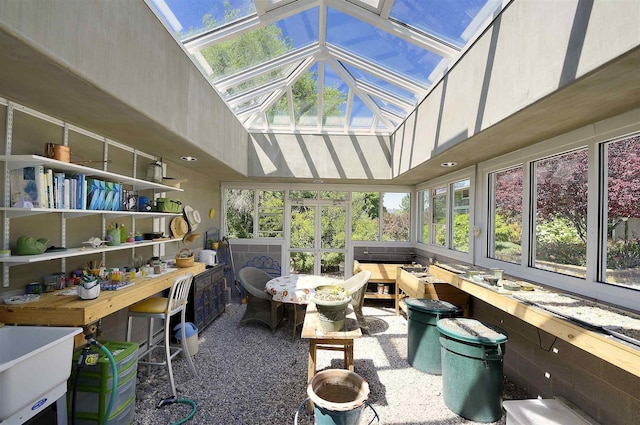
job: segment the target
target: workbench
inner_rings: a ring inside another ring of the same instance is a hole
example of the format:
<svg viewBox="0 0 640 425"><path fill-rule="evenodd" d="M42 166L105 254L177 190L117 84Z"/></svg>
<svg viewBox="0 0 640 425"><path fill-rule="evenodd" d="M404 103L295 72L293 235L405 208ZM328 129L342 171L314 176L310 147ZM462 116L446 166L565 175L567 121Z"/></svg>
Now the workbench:
<svg viewBox="0 0 640 425"><path fill-rule="evenodd" d="M63 290L42 294L38 300L33 301L22 304L0 304L0 322L7 324L53 326L88 326L109 315L171 287L176 277L188 273L196 275L205 270L205 263L195 263L193 267L179 268L155 277L144 277L132 279L133 285L114 291L102 290L97 298L92 300L84 300L75 295L55 295Z"/></svg>

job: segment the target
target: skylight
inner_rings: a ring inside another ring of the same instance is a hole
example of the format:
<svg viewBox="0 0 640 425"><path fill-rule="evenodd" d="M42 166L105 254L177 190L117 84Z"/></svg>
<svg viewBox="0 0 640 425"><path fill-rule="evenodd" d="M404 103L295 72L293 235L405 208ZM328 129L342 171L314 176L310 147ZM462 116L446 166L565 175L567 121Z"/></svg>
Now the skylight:
<svg viewBox="0 0 640 425"><path fill-rule="evenodd" d="M200 68L249 132L352 133L390 135L413 110L464 49L501 9L502 0L147 0L167 28L195 59Z"/></svg>

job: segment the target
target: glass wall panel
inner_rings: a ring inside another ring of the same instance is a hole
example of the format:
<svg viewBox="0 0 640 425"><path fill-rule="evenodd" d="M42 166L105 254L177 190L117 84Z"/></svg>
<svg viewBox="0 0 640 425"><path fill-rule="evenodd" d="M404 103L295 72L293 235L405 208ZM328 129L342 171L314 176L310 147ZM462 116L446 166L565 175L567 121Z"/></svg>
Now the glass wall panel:
<svg viewBox="0 0 640 425"><path fill-rule="evenodd" d="M226 196L226 233L229 238L253 238L254 210L254 200L255 190L227 189Z"/></svg>
<svg viewBox="0 0 640 425"><path fill-rule="evenodd" d="M470 201L470 180L466 179L452 184L453 196L453 208L452 212L453 216L453 242L452 246L454 250L465 252L469 252Z"/></svg>
<svg viewBox="0 0 640 425"><path fill-rule="evenodd" d="M383 194L383 214L382 241L408 241L410 238L410 193L394 193L388 192Z"/></svg>
<svg viewBox="0 0 640 425"><path fill-rule="evenodd" d="M431 221L433 230L431 233L431 243L438 245L445 246L447 245L447 186L437 188L432 191L432 219Z"/></svg>
<svg viewBox="0 0 640 425"><path fill-rule="evenodd" d="M379 235L380 193L376 192L352 192L351 212L352 220L351 239L355 241L379 241Z"/></svg>
<svg viewBox="0 0 640 425"><path fill-rule="evenodd" d="M258 237L273 238L284 238L284 191L258 191Z"/></svg>
<svg viewBox="0 0 640 425"><path fill-rule="evenodd" d="M426 243L430 242L429 234L430 228L430 216L431 218L430 209L430 190L426 190L421 192L422 199L423 203L422 216L422 233L421 238L422 236L421 242Z"/></svg>
<svg viewBox="0 0 640 425"><path fill-rule="evenodd" d="M343 280L345 277L345 256L344 252L323 252L321 255L321 275Z"/></svg>
<svg viewBox="0 0 640 425"><path fill-rule="evenodd" d="M315 254L312 252L291 252L289 264L290 264L290 274L314 274L315 258Z"/></svg>
<svg viewBox="0 0 640 425"><path fill-rule="evenodd" d="M322 232L321 237L321 249L343 249L346 245L346 207L342 206L321 206L321 228Z"/></svg>
<svg viewBox="0 0 640 425"><path fill-rule="evenodd" d="M317 191L308 191L294 190L290 190L289 193L289 199L295 200L298 199L315 199L319 196Z"/></svg>
<svg viewBox="0 0 640 425"><path fill-rule="evenodd" d="M587 149L582 149L535 162L535 216L533 267L582 278L586 276L587 199L588 155Z"/></svg>
<svg viewBox="0 0 640 425"><path fill-rule="evenodd" d="M301 205L295 205L291 207L291 226L290 247L293 249L313 249L315 246L315 207L309 207Z"/></svg>
<svg viewBox="0 0 640 425"><path fill-rule="evenodd" d="M489 257L517 264L521 264L522 246L522 220L523 194L523 167L518 167L490 174L489 178L492 189L492 202L491 209L494 213L492 217L494 222L489 223L491 230Z"/></svg>
<svg viewBox="0 0 640 425"><path fill-rule="evenodd" d="M319 196L320 194L320 199L329 200L338 200L345 201L349 199L349 192L343 191L320 191Z"/></svg>
<svg viewBox="0 0 640 425"><path fill-rule="evenodd" d="M606 159L605 179L606 189L606 225L605 251L606 265L605 282L640 289L640 135L635 135L624 139L608 143L603 146Z"/></svg>

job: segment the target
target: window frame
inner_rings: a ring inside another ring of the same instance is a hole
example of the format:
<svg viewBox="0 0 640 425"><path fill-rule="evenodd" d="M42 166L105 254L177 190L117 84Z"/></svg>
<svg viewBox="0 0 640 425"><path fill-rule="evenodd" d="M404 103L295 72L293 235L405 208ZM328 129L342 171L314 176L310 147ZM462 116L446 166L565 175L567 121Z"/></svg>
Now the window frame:
<svg viewBox="0 0 640 425"><path fill-rule="evenodd" d="M604 121L599 125L589 125L541 142L537 144L478 164L476 194L476 200L478 207L475 211L475 223L482 223L486 231L480 231L481 237L475 239L476 265L488 268L503 268L507 274L541 283L545 285L617 305L638 310L640 303L640 291L607 283L601 280L602 266L602 216L601 212L603 197L602 181L606 164L602 162L601 153L603 144L624 138L640 132L640 123L631 113ZM535 188L533 170L535 161L572 151L581 147L586 147L588 152L587 237L587 266L584 279L535 268L531 266L534 220L531 214ZM523 168L523 189L526 196L523 196L522 235L522 254L520 264L510 263L489 257L489 234L492 204L489 174L518 166ZM610 123L615 119L617 127Z"/></svg>
<svg viewBox="0 0 640 425"><path fill-rule="evenodd" d="M416 247L438 255L473 264L474 252L476 248L474 233L476 215L475 210L476 176L476 166L471 166L439 178L416 186L415 205L414 212L416 216ZM464 180L469 180L469 252L458 251L453 248L453 210L455 191L452 185ZM443 186L447 188L446 209L447 242L445 246L435 244L432 241L435 236L432 219L434 202L432 191ZM430 195L430 211L428 221L430 241L422 241L422 234L425 218L423 213L424 199L424 191L428 191Z"/></svg>

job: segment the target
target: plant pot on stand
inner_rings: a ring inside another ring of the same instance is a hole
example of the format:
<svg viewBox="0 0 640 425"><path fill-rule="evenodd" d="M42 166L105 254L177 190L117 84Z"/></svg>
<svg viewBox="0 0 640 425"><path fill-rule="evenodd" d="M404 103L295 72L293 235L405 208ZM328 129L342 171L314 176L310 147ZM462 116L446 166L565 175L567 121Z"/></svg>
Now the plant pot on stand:
<svg viewBox="0 0 640 425"><path fill-rule="evenodd" d="M310 300L315 303L318 314L318 325L320 330L331 332L341 331L343 329L348 306L351 301L351 296L346 293L342 287L329 285L317 287L316 292Z"/></svg>

